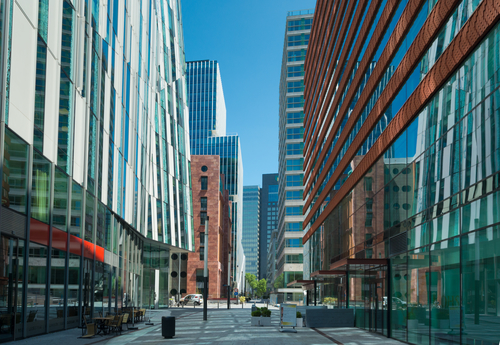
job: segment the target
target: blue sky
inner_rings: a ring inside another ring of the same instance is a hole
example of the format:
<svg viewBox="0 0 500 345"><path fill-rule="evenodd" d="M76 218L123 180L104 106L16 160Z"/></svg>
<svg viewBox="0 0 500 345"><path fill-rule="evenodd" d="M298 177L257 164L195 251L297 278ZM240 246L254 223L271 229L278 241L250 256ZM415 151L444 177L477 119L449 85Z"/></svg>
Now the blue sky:
<svg viewBox="0 0 500 345"><path fill-rule="evenodd" d="M315 8L315 0L184 0L181 2L186 61L207 59L219 61L227 111L227 133L237 133L240 137L242 151L244 174L244 185L261 185L263 173L278 173L278 133L279 85L287 11Z"/></svg>

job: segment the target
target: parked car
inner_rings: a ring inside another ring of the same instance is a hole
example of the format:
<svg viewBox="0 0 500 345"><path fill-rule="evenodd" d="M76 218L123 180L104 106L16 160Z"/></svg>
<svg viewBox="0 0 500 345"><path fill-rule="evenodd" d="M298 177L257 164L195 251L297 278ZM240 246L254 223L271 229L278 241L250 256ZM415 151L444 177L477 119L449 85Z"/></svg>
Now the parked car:
<svg viewBox="0 0 500 345"><path fill-rule="evenodd" d="M393 309L396 308L401 308L399 309L406 308L407 306L407 302L402 300L401 299L396 297L392 297L392 303ZM383 306L385 307L389 306L386 304L388 304L387 297L384 296L383 299Z"/></svg>
<svg viewBox="0 0 500 345"><path fill-rule="evenodd" d="M201 305L203 302L203 296L200 294L189 294L180 299L180 303L184 305L191 304L197 305Z"/></svg>

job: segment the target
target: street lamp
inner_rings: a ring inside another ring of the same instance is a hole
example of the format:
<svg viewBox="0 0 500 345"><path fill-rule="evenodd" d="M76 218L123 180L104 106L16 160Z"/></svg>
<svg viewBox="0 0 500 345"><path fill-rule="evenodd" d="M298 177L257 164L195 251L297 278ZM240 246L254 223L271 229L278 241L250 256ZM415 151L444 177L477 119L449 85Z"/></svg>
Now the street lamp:
<svg viewBox="0 0 500 345"><path fill-rule="evenodd" d="M208 281L208 241L209 221L209 217L207 216L205 221L204 248L204 299L203 316L203 320L207 322L207 313Z"/></svg>

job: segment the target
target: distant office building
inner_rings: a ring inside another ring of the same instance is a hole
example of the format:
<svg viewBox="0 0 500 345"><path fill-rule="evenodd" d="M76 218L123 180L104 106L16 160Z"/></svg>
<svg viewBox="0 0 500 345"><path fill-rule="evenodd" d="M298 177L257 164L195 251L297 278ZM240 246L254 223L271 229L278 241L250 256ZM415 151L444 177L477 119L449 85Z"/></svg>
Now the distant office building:
<svg viewBox="0 0 500 345"><path fill-rule="evenodd" d="M226 109L218 61L203 60L187 62L187 76L189 103L189 122L191 155L219 155L221 172L225 177L225 185L228 190L232 204L232 250L231 254L235 263L232 274L235 283L238 288L243 282L244 274L242 274L244 255L241 243L243 222L242 202L243 190L243 166L241 154L240 140L238 135L226 135Z"/></svg>
<svg viewBox="0 0 500 345"><path fill-rule="evenodd" d="M301 287L287 287L288 282L303 279L303 250L302 246L303 196L303 137L304 129L303 125L304 111L304 63L309 41L313 15L313 10L289 12L286 19L285 38L282 62L279 103L279 201L277 265L276 278L280 283L275 292L282 293L284 301L292 301L299 302L303 300L303 293Z"/></svg>
<svg viewBox="0 0 500 345"><path fill-rule="evenodd" d="M259 262L260 266L259 279L267 278L267 260L270 242L271 240L271 233L277 228L278 220L278 174L274 173L275 174L263 174L262 179L261 200L260 211L261 217L260 222L259 251Z"/></svg>
<svg viewBox="0 0 500 345"><path fill-rule="evenodd" d="M269 283L273 285L276 279L276 273L277 263L276 261L278 233L277 230L273 230L271 235L270 242L268 247L267 260L266 278Z"/></svg>
<svg viewBox="0 0 500 345"><path fill-rule="evenodd" d="M102 313L120 313L132 306L167 308L170 296L178 294L186 278L174 278L186 264L187 252L193 249L188 119L183 39L180 1L107 1L58 0L54 1L1 1L0 93L2 102L0 106L0 179L2 183L2 205L0 209L0 249L2 254L0 274L0 341L8 341L79 326Z"/></svg>
<svg viewBox="0 0 500 345"><path fill-rule="evenodd" d="M243 193L243 202L244 206L243 213L243 221L242 244L246 260L246 273L254 274L258 279L259 275L259 270L260 266L259 259L260 214L260 186L244 186Z"/></svg>
<svg viewBox="0 0 500 345"><path fill-rule="evenodd" d="M320 0L317 5L305 67L304 140L304 244L310 276L317 283L301 282L310 296L317 296L317 304L353 309L355 326L412 344L497 344L500 338L500 316L500 125L500 8L498 0L369 2Z"/></svg>
<svg viewBox="0 0 500 345"><path fill-rule="evenodd" d="M231 252L231 228L229 192L225 187L224 176L220 174L220 156L212 156L192 155L191 161L194 225L194 252L188 254L187 271L180 274L187 273L187 284L186 293L191 294L198 293L203 295L204 289L203 281L204 273L204 253L208 248L208 267L209 279L208 298L219 298L227 296L227 289L223 286L228 284L228 275L231 265L229 253ZM208 243L205 243L205 220L209 217Z"/></svg>

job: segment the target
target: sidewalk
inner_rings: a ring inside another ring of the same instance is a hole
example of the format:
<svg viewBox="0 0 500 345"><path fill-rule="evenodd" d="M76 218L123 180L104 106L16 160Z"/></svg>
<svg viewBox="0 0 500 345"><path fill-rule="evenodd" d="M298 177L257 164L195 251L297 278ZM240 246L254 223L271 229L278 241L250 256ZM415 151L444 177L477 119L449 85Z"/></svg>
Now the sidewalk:
<svg viewBox="0 0 500 345"><path fill-rule="evenodd" d="M123 332L121 336L99 336L89 339L81 339L81 329L75 329L49 334L9 343L10 344L25 344L52 345L60 343L70 343L74 345L103 344L157 344L161 343L180 344L246 344L265 343L275 345L317 344L372 345L399 345L403 343L355 328L328 328L315 330L308 328L298 328L296 333L279 333L279 310L274 307L269 307L272 311L271 320L271 327L250 327L250 305L246 304L243 309L239 306L232 305L230 310L224 309L209 309L208 314L208 321L203 321L202 308L173 308L165 310L151 311L151 320L155 325L147 325L143 322L136 325L139 329L134 331ZM161 316L176 316L176 330L174 339L164 339L161 334Z"/></svg>

